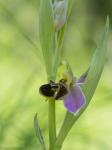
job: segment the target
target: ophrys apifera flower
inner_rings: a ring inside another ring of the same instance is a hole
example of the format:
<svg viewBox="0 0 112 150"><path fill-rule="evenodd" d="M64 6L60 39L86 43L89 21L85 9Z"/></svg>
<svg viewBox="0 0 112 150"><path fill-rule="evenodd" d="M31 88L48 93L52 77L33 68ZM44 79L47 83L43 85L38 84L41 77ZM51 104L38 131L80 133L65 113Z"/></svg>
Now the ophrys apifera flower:
<svg viewBox="0 0 112 150"><path fill-rule="evenodd" d="M64 74L63 72L62 79L58 81L60 82L54 83L56 82L51 81L47 84L42 85L39 90L41 94L47 97L51 97L55 100L63 100L64 104L64 105L68 111L74 114L77 114L80 110L86 103L86 99L84 94L81 88L81 87L84 83L86 79L87 73L87 72L84 74L78 79L75 79L77 78L73 76L73 73L72 73L70 68L68 68L68 69Z"/></svg>

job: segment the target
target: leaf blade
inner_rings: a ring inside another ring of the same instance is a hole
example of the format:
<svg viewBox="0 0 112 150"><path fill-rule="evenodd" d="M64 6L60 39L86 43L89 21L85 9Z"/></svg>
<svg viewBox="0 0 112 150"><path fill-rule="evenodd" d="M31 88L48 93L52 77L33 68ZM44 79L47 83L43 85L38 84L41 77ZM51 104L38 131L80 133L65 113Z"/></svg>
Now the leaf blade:
<svg viewBox="0 0 112 150"><path fill-rule="evenodd" d="M34 124L36 135L42 147L42 150L46 150L45 145L44 138L43 138L41 130L39 126L37 116L37 112L34 117Z"/></svg>
<svg viewBox="0 0 112 150"><path fill-rule="evenodd" d="M87 105L81 110L79 114L75 117L69 112L67 112L65 117L64 122L57 138L57 140L55 144L55 146L59 146L61 147L67 135L74 124L84 111L87 107L95 91L101 76L103 69L105 61L106 52L107 48L108 35L109 31L109 19L107 16L106 26L102 37L100 43L97 48L94 54L89 71L88 72L88 76L86 82L83 87L84 88L82 88L86 97L87 101ZM95 83L94 81L95 79ZM91 88L91 92L90 90ZM102 57L99 57L100 56Z"/></svg>
<svg viewBox="0 0 112 150"><path fill-rule="evenodd" d="M53 50L54 38L55 34L54 27L54 21L53 8L51 0L41 0L40 7L39 23L40 23L39 25L40 39L41 44L44 58L46 67L47 74L51 75L49 74L51 74L52 62L52 56Z"/></svg>
<svg viewBox="0 0 112 150"><path fill-rule="evenodd" d="M109 19L107 16L106 28L105 26L104 34L103 32L102 38L94 54L93 58L88 74L85 85L84 85L83 89L85 94L87 98L88 103L89 102L93 95L100 79L104 66L106 53L106 50L108 38L109 24ZM92 89L87 88L89 87L92 87Z"/></svg>
<svg viewBox="0 0 112 150"><path fill-rule="evenodd" d="M73 6L74 0L69 0L68 3L68 14L67 12L68 16L69 16L71 12Z"/></svg>

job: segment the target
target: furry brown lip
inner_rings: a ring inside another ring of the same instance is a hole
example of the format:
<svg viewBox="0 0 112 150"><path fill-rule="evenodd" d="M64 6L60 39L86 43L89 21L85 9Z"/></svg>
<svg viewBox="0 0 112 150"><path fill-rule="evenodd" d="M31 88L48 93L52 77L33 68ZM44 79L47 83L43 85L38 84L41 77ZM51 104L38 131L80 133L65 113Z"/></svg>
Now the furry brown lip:
<svg viewBox="0 0 112 150"><path fill-rule="evenodd" d="M56 100L60 99L62 97L68 93L65 82L67 82L63 79L62 79L58 82L60 83L56 83L51 80L50 81L48 84L41 85L39 89L40 94L41 94L46 97L52 97Z"/></svg>

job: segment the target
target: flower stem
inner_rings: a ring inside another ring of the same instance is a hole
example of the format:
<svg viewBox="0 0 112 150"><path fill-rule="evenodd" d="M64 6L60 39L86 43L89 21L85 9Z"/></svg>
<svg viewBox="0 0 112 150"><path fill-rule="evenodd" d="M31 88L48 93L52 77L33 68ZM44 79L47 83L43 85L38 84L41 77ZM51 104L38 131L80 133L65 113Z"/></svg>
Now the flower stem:
<svg viewBox="0 0 112 150"><path fill-rule="evenodd" d="M49 136L50 146L49 150L60 150L61 148L61 146L54 146L56 141L56 124L55 109L55 101L53 98L49 100ZM58 38L58 33L55 33L55 51L54 55L53 53L54 57L52 61L52 64L51 75L49 79L55 81L58 67L60 63L62 55L62 51L61 49L63 41L64 34L65 30L65 27L64 27L62 32L61 32L59 37Z"/></svg>
<svg viewBox="0 0 112 150"><path fill-rule="evenodd" d="M49 136L50 146L49 150L53 150L54 145L56 141L56 123L55 108L55 101L52 97L50 100L49 98ZM55 34L55 51L54 58L52 62L52 69L51 69L52 71L50 79L51 80L55 81L57 72L57 69L59 64L60 58L59 59L60 55L60 51L57 46L58 45L57 42L57 34Z"/></svg>
<svg viewBox="0 0 112 150"><path fill-rule="evenodd" d="M52 99L50 99L49 102L49 134L50 146L49 150L52 150L52 148L56 140L56 124L55 111L55 101Z"/></svg>

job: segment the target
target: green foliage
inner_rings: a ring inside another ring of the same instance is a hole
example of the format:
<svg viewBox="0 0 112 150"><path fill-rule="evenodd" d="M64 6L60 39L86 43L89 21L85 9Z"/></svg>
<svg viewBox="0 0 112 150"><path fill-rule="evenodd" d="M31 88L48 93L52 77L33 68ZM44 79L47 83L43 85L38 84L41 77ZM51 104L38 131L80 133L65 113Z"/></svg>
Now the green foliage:
<svg viewBox="0 0 112 150"><path fill-rule="evenodd" d="M87 103L89 103L92 97L99 82L104 66L107 54L107 46L109 34L109 19L107 16L106 26L100 42L99 43L95 52L91 63L90 68L88 72L88 76L87 77L86 82L83 88L85 94L87 98Z"/></svg>
<svg viewBox="0 0 112 150"><path fill-rule="evenodd" d="M52 63L53 50L54 42L54 35L55 37L54 32L55 32L54 29L54 19L53 8L51 0L41 0L40 5L40 12L39 21L40 35L40 39L42 47L43 54L45 62L46 68L46 69L48 76L49 77L51 73Z"/></svg>
<svg viewBox="0 0 112 150"><path fill-rule="evenodd" d="M46 150L44 141L42 133L40 128L39 125L37 118L37 113L34 118L34 124L36 135L42 147L42 150Z"/></svg>
<svg viewBox="0 0 112 150"><path fill-rule="evenodd" d="M70 14L73 6L74 0L69 0L68 3L68 12L67 13L69 17Z"/></svg>
<svg viewBox="0 0 112 150"><path fill-rule="evenodd" d="M41 150L40 144L37 140L35 134L33 124L33 119L35 112L38 112L38 117L40 121L41 127L45 137L47 149L48 149L48 116L47 112L48 108L47 103L43 99L38 93L38 89L40 85L46 82L45 77L45 73L44 66L42 63L42 59L40 56L38 24L38 7L39 9L38 1L22 0L10 0L6 1L2 0L0 2L0 149L29 150ZM112 138L111 134L112 128L112 123L111 119L112 113L111 109L112 101L111 102L112 96L111 92L112 90L111 78L112 70L112 56L111 51L109 51L105 62L106 66L99 86L95 94L94 99L89 106L88 109L78 121L75 125L63 146L62 150L74 149L81 150L85 149L88 150L92 149L95 150L112 150L112 143L111 145ZM105 16L107 16L107 12L104 12L101 7L98 6L98 1L90 1L88 0L84 2L79 0L74 6L74 10L68 23L68 28L63 48L72 66L73 72L78 76L86 69L89 64L97 39L100 34L100 30L103 26ZM57 117L57 129L59 129L62 122L62 118L65 112L65 110L62 103L58 101L56 105ZM109 14L109 9L111 10L112 4L108 8L109 1L102 1L106 4L103 7L107 9L111 21L112 15L112 10ZM27 39L29 38L36 44L37 48ZM112 47L111 41L109 41L109 48ZM12 16L14 20L17 19L15 24L12 20ZM3 8L1 3L3 3L6 9ZM103 12L99 15L101 9ZM19 24L20 28L19 30L17 24ZM9 11L8 14L6 8ZM101 6L100 1L99 6ZM23 35L27 35L27 37Z"/></svg>
<svg viewBox="0 0 112 150"><path fill-rule="evenodd" d="M87 102L86 107L83 108L80 113L76 116L75 116L69 112L67 112L64 122L61 129L58 137L57 138L56 145L57 147L61 147L63 142L69 131L77 120L81 115L88 105L88 104L90 101L94 93L100 79L103 69L105 61L105 59L107 48L108 37L109 29L109 18L107 18L106 26L104 32L104 34L102 36L101 41L98 46L93 57L88 73L88 74L85 84L83 86L83 90L85 94Z"/></svg>

